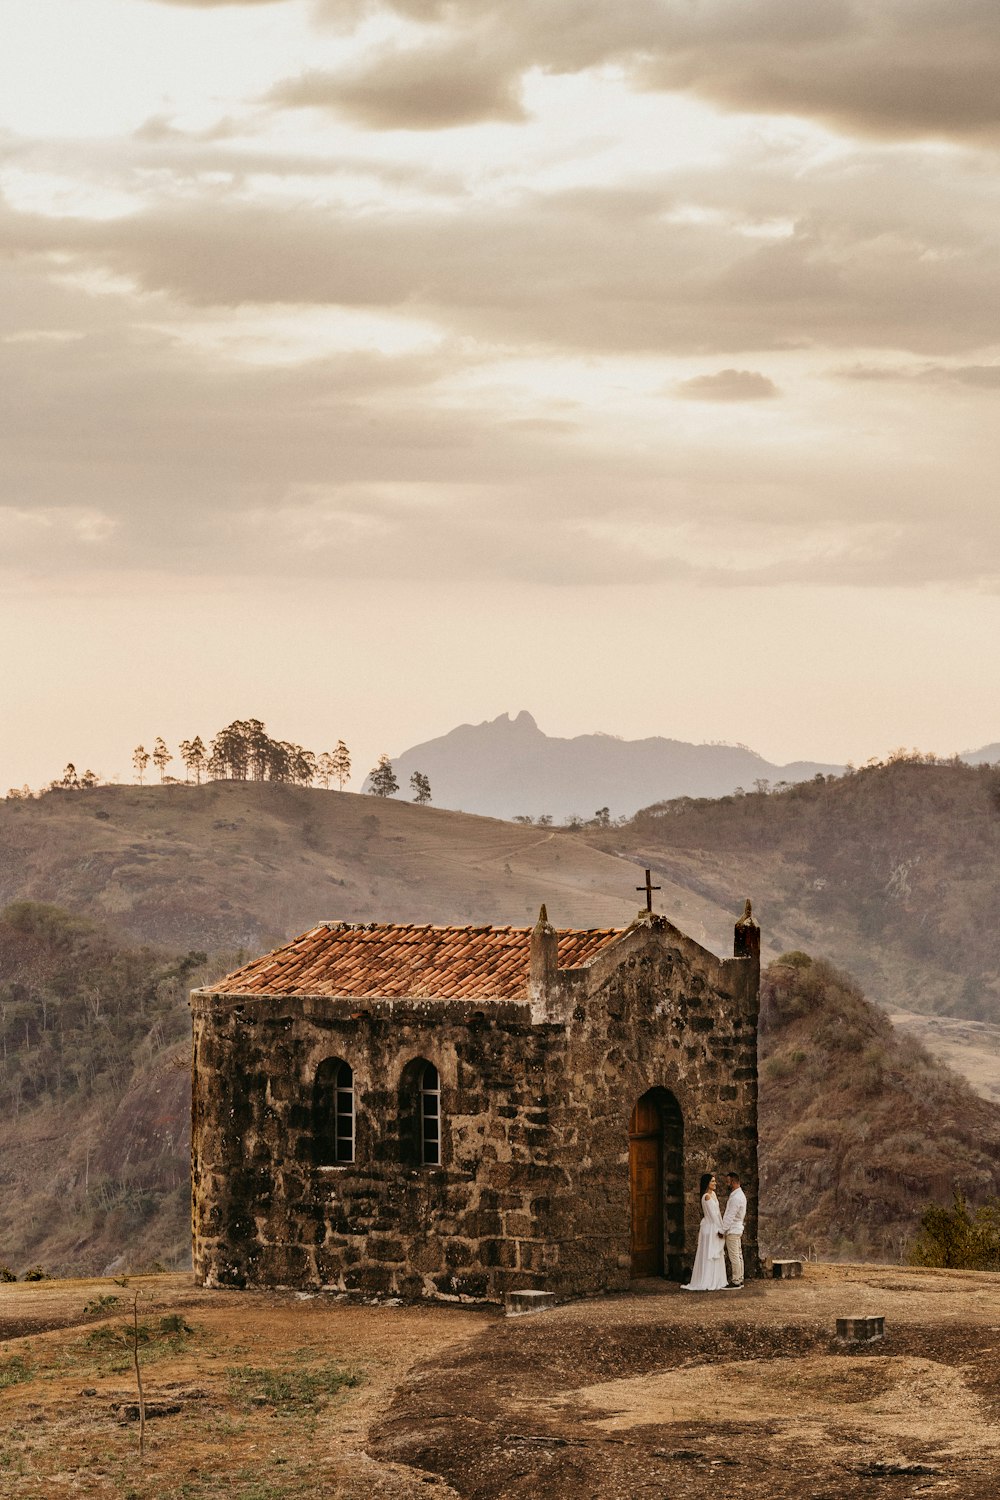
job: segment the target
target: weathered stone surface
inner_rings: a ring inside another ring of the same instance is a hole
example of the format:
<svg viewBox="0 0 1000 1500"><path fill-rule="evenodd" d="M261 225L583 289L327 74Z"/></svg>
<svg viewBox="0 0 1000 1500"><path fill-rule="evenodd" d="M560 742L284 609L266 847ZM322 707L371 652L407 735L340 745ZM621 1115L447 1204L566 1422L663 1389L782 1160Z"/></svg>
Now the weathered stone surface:
<svg viewBox="0 0 1000 1500"><path fill-rule="evenodd" d="M508 1292L505 1299L505 1309L508 1316L521 1315L539 1312L556 1305L556 1299L554 1293L543 1291L520 1290Z"/></svg>
<svg viewBox="0 0 1000 1500"><path fill-rule="evenodd" d="M869 1342L884 1338L884 1316L874 1316L869 1315L838 1318L836 1322L836 1337L843 1342Z"/></svg>
<svg viewBox="0 0 1000 1500"><path fill-rule="evenodd" d="M658 915L644 914L582 970L554 968L550 933L542 923L524 1001L392 1000L194 992L193 1229L195 1277L208 1285L322 1287L403 1295L503 1299L525 1288L563 1296L625 1288L630 1278L629 1120L637 1100L653 1090L668 1123L663 1143L664 1273L682 1280L694 1259L700 1213L698 1186L701 1172L738 1170L750 1204L743 1246L748 1276L757 1272L756 1035L759 977L759 928L737 923L736 958L720 961ZM353 1069L356 1128L354 1161L329 1165L312 1101L317 1068L327 1059L342 1059ZM435 1065L441 1089L441 1164L417 1163L414 1071L422 1059Z"/></svg>

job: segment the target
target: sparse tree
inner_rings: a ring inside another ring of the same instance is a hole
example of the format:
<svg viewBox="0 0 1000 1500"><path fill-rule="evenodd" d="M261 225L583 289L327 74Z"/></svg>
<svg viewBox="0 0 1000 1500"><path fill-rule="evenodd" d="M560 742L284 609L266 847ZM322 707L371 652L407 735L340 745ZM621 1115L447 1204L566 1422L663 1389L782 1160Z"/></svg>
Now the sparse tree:
<svg viewBox="0 0 1000 1500"><path fill-rule="evenodd" d="M525 825L532 825L534 820L531 815L515 815L512 820L513 821L518 824Z"/></svg>
<svg viewBox="0 0 1000 1500"><path fill-rule="evenodd" d="M311 785L316 775L316 758L314 754L300 746L286 742L280 742L280 748L284 753L284 760L287 780L297 784L306 786Z"/></svg>
<svg viewBox="0 0 1000 1500"><path fill-rule="evenodd" d="M88 768L80 778L79 784L82 789L90 790L99 785L100 779L97 774Z"/></svg>
<svg viewBox="0 0 1000 1500"><path fill-rule="evenodd" d="M431 802L431 789L429 778L423 773L415 770L410 776L410 785L414 793L414 801L418 804L423 805Z"/></svg>
<svg viewBox="0 0 1000 1500"><path fill-rule="evenodd" d="M157 736L152 754L152 760L159 770L161 783L164 778L165 768L173 758L162 738Z"/></svg>
<svg viewBox="0 0 1000 1500"><path fill-rule="evenodd" d="M145 750L143 746L139 744L133 752L132 760L133 766L136 772L139 784L142 785L144 774L150 761L150 755Z"/></svg>
<svg viewBox="0 0 1000 1500"><path fill-rule="evenodd" d="M399 785L390 760L387 754L382 754L379 758L377 764L369 774L371 794L382 798L386 798L396 795L399 789Z"/></svg>
<svg viewBox="0 0 1000 1500"><path fill-rule="evenodd" d="M318 756L316 762L316 776L319 783L324 789L329 789L330 781L334 773L334 763L332 753L323 750Z"/></svg>
<svg viewBox="0 0 1000 1500"><path fill-rule="evenodd" d="M351 779L351 758L346 744L340 738L332 755L332 774L337 781L339 791L343 791L345 784Z"/></svg>
<svg viewBox="0 0 1000 1500"><path fill-rule="evenodd" d="M550 827L553 823L553 816L549 814L543 814L538 816L537 821L537 825L541 827Z"/></svg>
<svg viewBox="0 0 1000 1500"><path fill-rule="evenodd" d="M595 811L593 823L599 828L609 828L611 823L609 807L605 806Z"/></svg>
<svg viewBox="0 0 1000 1500"><path fill-rule="evenodd" d="M73 790L79 789L80 785L80 781L73 763L68 763L65 768L62 778L56 785L63 788Z"/></svg>
<svg viewBox="0 0 1000 1500"><path fill-rule="evenodd" d="M200 785L201 776L207 762L207 755L205 746L200 736L196 736L193 740L182 741L179 748L182 760L188 773L188 780L193 775L197 785Z"/></svg>

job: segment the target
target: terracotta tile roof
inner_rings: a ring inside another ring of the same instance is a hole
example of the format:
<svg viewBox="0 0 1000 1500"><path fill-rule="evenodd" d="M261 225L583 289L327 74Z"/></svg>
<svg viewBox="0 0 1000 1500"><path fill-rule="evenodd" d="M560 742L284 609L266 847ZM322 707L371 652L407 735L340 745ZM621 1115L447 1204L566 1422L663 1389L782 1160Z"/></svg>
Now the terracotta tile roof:
<svg viewBox="0 0 1000 1500"><path fill-rule="evenodd" d="M356 925L325 922L206 988L208 994L300 995L363 998L394 998L523 999L527 997L530 927L448 927L424 925ZM621 929L566 929L558 931L559 968L583 967L620 934Z"/></svg>

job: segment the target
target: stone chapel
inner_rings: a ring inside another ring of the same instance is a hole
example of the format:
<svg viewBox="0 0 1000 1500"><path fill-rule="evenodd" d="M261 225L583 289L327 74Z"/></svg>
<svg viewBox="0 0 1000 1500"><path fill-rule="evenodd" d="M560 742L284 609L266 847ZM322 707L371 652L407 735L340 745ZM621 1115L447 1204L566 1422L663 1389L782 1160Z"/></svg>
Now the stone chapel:
<svg viewBox="0 0 1000 1500"><path fill-rule="evenodd" d="M193 1254L196 1279L210 1286L326 1288L368 1293L501 1301L511 1291L548 1291L562 1297L623 1288L637 1277L687 1278L697 1245L701 1172L739 1170L750 1204L744 1243L748 1275L757 1265L757 1039L760 933L749 904L735 927L734 957L720 960L659 915L643 910L626 929L554 929L543 906L535 928L324 923L193 995Z"/></svg>

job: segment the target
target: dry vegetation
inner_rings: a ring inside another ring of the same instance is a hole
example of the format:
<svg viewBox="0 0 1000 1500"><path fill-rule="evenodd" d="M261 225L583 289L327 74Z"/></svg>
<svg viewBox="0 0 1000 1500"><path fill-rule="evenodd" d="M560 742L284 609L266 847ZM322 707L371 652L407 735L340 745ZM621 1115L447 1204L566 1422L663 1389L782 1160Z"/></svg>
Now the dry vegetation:
<svg viewBox="0 0 1000 1500"><path fill-rule="evenodd" d="M870 997L890 1008L1000 1021L1000 917L997 874L1000 860L1000 775L994 767L899 757L886 764L866 767L839 778L821 778L785 788L711 800L684 798L648 807L623 828L586 834L588 841L647 863L665 880L687 887L721 909L735 889L752 895L771 954L796 947L823 954L857 977ZM708 922L704 940L716 947L727 938L725 926Z"/></svg>
<svg viewBox="0 0 1000 1500"><path fill-rule="evenodd" d="M975 1205L1000 1192L1000 1106L979 1097L965 1081L940 1064L916 1041L895 1031L887 1017L865 999L856 983L826 963L795 952L768 967L762 978L760 1052L761 1239L769 1253L886 1260L904 1259L913 1242L922 1208L931 1202L949 1205L957 1185Z"/></svg>
<svg viewBox="0 0 1000 1500"><path fill-rule="evenodd" d="M34 800L0 800L0 905L22 899L52 903L101 921L135 942L154 943L175 952L188 949L260 952L321 920L531 923L544 900L562 925L603 926L631 919L637 902L633 867L568 835L361 795L263 782L214 782L203 786L101 787L85 792L51 791Z"/></svg>

